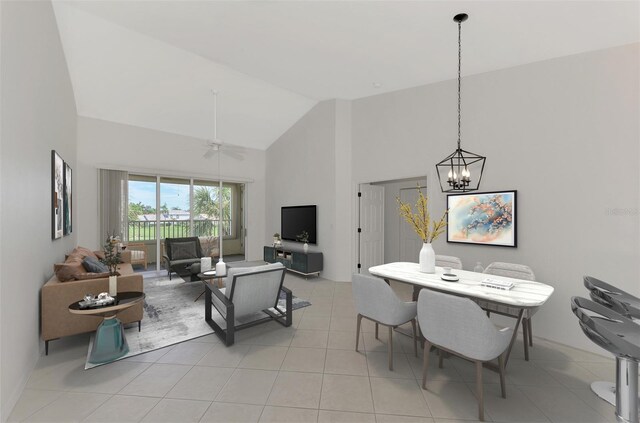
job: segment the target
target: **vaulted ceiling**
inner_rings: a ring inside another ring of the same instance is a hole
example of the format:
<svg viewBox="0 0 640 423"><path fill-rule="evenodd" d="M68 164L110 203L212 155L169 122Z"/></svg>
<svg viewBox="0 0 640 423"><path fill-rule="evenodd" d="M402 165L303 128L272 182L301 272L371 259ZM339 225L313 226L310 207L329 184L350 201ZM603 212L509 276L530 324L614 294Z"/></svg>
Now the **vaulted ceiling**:
<svg viewBox="0 0 640 423"><path fill-rule="evenodd" d="M457 28L451 17L462 10L471 16L463 26L463 76L640 41L640 9L638 1L551 2L489 1L460 2L454 1L283 1L72 1L54 0L54 6L80 115L205 139L212 137L213 89L219 91L219 138L232 144L265 149L320 100L332 98L352 99L454 78L457 73Z"/></svg>

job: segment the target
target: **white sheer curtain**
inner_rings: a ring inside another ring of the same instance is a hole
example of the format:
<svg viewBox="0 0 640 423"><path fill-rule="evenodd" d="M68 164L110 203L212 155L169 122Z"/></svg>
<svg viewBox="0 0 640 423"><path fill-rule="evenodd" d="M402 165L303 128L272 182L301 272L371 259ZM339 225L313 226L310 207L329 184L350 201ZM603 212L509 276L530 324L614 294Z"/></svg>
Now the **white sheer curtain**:
<svg viewBox="0 0 640 423"><path fill-rule="evenodd" d="M114 235L120 236L123 242L127 241L128 232L127 228L128 218L128 172L122 171L103 169L99 169L99 188L100 238L103 242L108 235Z"/></svg>

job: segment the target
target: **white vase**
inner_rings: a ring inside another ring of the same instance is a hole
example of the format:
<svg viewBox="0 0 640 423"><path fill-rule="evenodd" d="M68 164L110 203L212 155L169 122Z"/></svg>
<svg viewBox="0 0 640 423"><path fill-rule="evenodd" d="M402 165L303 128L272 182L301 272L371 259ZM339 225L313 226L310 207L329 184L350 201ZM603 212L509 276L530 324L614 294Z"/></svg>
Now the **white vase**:
<svg viewBox="0 0 640 423"><path fill-rule="evenodd" d="M115 297L117 294L117 276L109 276L109 294L111 297Z"/></svg>
<svg viewBox="0 0 640 423"><path fill-rule="evenodd" d="M304 243L303 248L303 250L306 254L308 251L309 246L308 243Z"/></svg>
<svg viewBox="0 0 640 423"><path fill-rule="evenodd" d="M423 243L422 247L419 254L419 268L420 272L427 273L435 273L435 253L431 243Z"/></svg>
<svg viewBox="0 0 640 423"><path fill-rule="evenodd" d="M218 276L222 275L226 275L227 271L226 267L226 263L223 260L221 256L218 262L215 267L216 275Z"/></svg>

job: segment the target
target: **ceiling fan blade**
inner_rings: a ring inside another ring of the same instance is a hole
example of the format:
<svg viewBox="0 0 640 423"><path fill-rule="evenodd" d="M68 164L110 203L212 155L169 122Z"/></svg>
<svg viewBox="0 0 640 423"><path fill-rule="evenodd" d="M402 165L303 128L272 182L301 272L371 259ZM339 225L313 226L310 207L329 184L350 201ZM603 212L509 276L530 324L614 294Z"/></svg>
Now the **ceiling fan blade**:
<svg viewBox="0 0 640 423"><path fill-rule="evenodd" d="M216 152L216 150L212 148L209 148L205 153L203 156L203 157L208 159L214 156Z"/></svg>
<svg viewBox="0 0 640 423"><path fill-rule="evenodd" d="M240 161L244 160L244 156L238 152L231 150L231 151L227 149L223 149L222 152L229 157Z"/></svg>

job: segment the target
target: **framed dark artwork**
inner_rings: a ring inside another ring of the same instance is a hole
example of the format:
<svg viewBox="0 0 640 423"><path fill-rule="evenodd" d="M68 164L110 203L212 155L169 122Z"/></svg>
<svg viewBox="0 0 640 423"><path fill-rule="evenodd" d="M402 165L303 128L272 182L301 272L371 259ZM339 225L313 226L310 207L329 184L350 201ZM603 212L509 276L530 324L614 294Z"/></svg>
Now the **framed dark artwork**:
<svg viewBox="0 0 640 423"><path fill-rule="evenodd" d="M516 200L517 190L497 191L493 192L452 194L447 196L448 217L447 232L447 242L454 243L474 244L496 246L517 247L517 237Z"/></svg>
<svg viewBox="0 0 640 423"><path fill-rule="evenodd" d="M65 236L72 233L72 169L65 161L64 166L64 182L63 205L63 231Z"/></svg>
<svg viewBox="0 0 640 423"><path fill-rule="evenodd" d="M64 163L61 157L57 154L55 150L52 150L51 154L52 162L52 239L57 239L63 237L64 190Z"/></svg>

